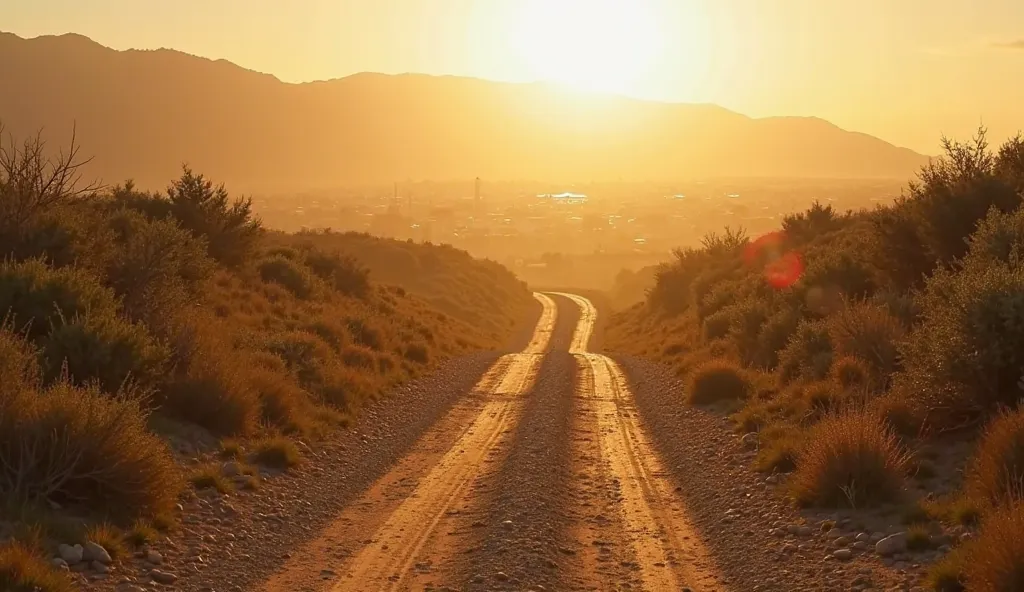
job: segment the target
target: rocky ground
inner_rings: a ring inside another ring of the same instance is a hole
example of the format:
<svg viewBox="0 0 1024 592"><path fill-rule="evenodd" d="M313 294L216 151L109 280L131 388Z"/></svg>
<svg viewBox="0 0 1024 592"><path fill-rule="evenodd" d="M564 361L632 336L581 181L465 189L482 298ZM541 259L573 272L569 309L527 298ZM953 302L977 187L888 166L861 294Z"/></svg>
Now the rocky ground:
<svg viewBox="0 0 1024 592"><path fill-rule="evenodd" d="M504 590L643 589L630 553L630 537L615 537L617 515L629 490L576 456L600 457L594 421L582 422L577 360L566 351L580 311L567 300L558 297L559 314L549 351L517 414L465 496L432 531L402 590ZM623 400L629 417L636 413L664 473L684 511L687 531L701 540L710 557L702 567L715 574L694 590L774 591L863 590L922 590L926 566L947 552L953 539L967 534L935 528L921 551L912 550L903 522L906 506L869 512L822 512L798 510L784 498L784 476L756 474L750 467L757 448L756 438L739 436L723 413L685 405L680 381L665 367L634 359L619 358L635 400ZM483 354L449 362L433 375L410 384L369 407L358 424L315 450L305 449L307 462L285 475L263 472L260 489L222 495L205 490L182 501L180 530L127 558L113 561L101 549L62 547L61 554L87 589L130 591L170 589L197 592L258 590L266 578L324 533L324 528L413 450L421 439L468 392L498 356ZM341 574L333 573L366 539L325 547L349 549L321 568L319 559L308 563L314 573L301 590L326 590ZM460 435L452 430L452 445Z"/></svg>
<svg viewBox="0 0 1024 592"><path fill-rule="evenodd" d="M923 582L927 565L949 549L950 538L959 534L935 531L929 543L935 550L908 551L902 507L885 508L872 512L827 512L798 510L783 496L784 478L756 473L750 468L757 444L748 438L747 445L732 430L732 424L723 414L683 404L681 382L665 367L640 360L622 357L618 360L628 375L638 409L654 444L687 503L692 519L722 570L730 587L735 590L767 591L772 590L925 590Z"/></svg>

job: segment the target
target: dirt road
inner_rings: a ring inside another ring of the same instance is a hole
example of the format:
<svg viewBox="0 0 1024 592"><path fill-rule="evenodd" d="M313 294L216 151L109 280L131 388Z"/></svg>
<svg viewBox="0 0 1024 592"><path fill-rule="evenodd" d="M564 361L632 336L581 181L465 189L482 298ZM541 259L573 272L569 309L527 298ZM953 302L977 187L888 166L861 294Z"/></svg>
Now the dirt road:
<svg viewBox="0 0 1024 592"><path fill-rule="evenodd" d="M544 309L529 345L521 352L500 357L468 395L432 428L413 449L356 501L343 508L330 525L261 587L264 592L329 591L548 589L722 590L714 564L688 520L686 509L666 475L637 417L627 382L614 360L586 351L598 312L587 299L572 294L536 294Z"/></svg>

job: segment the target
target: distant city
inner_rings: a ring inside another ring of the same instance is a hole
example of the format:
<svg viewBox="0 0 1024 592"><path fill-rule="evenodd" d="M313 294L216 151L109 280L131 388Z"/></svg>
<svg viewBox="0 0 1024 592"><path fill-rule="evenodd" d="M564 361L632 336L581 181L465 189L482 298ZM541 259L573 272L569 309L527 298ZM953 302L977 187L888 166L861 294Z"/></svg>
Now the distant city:
<svg viewBox="0 0 1024 592"><path fill-rule="evenodd" d="M727 226L744 228L752 237L778 228L784 215L804 209L816 199L839 210L869 208L892 200L906 183L898 181L832 180L717 180L666 185L629 183L558 186L529 183L452 182L448 183L397 183L390 187L376 187L286 196L255 196L254 205L268 227L289 231L324 229L361 232L404 240L446 243L503 263L531 282L556 283L575 275L585 276L597 288L606 286L620 269L635 269L667 259L674 248L697 244L706 233L720 231ZM600 261L588 262L590 256L600 256Z"/></svg>

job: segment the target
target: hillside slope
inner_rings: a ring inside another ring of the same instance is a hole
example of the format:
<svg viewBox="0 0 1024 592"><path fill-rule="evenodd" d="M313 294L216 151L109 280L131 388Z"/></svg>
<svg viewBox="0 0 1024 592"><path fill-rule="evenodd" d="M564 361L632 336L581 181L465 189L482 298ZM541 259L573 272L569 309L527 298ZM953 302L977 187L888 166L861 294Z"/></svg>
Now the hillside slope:
<svg viewBox="0 0 1024 592"><path fill-rule="evenodd" d="M0 119L19 138L43 128L63 141L75 122L87 153L96 155L91 172L111 183L132 176L142 187L160 189L185 161L240 190L299 190L353 183L390 181L396 178L467 178L567 180L670 179L693 176L908 177L927 161L926 157L870 136L848 132L818 118L750 118L712 105L666 104L607 96L574 96L544 84L508 84L466 78L405 75L360 74L325 82L290 85L221 60L213 61L170 50L117 52L77 35L24 39L0 32Z"/></svg>

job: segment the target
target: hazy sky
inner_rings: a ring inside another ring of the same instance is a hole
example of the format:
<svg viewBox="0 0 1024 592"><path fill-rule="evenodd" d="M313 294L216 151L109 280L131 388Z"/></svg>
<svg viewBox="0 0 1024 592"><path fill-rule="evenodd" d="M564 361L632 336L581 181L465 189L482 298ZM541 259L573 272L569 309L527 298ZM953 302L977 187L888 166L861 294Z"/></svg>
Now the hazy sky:
<svg viewBox="0 0 1024 592"><path fill-rule="evenodd" d="M169 47L208 57L221 58L292 81L334 78L361 71L445 73L514 81L556 79L587 88L661 100L716 103L750 115L818 115L849 129L867 132L928 153L935 153L940 133L965 137L984 120L997 140L1024 128L1024 0L297 0L290 2L259 0L0 0L0 29L27 37L75 31L116 49Z"/></svg>

